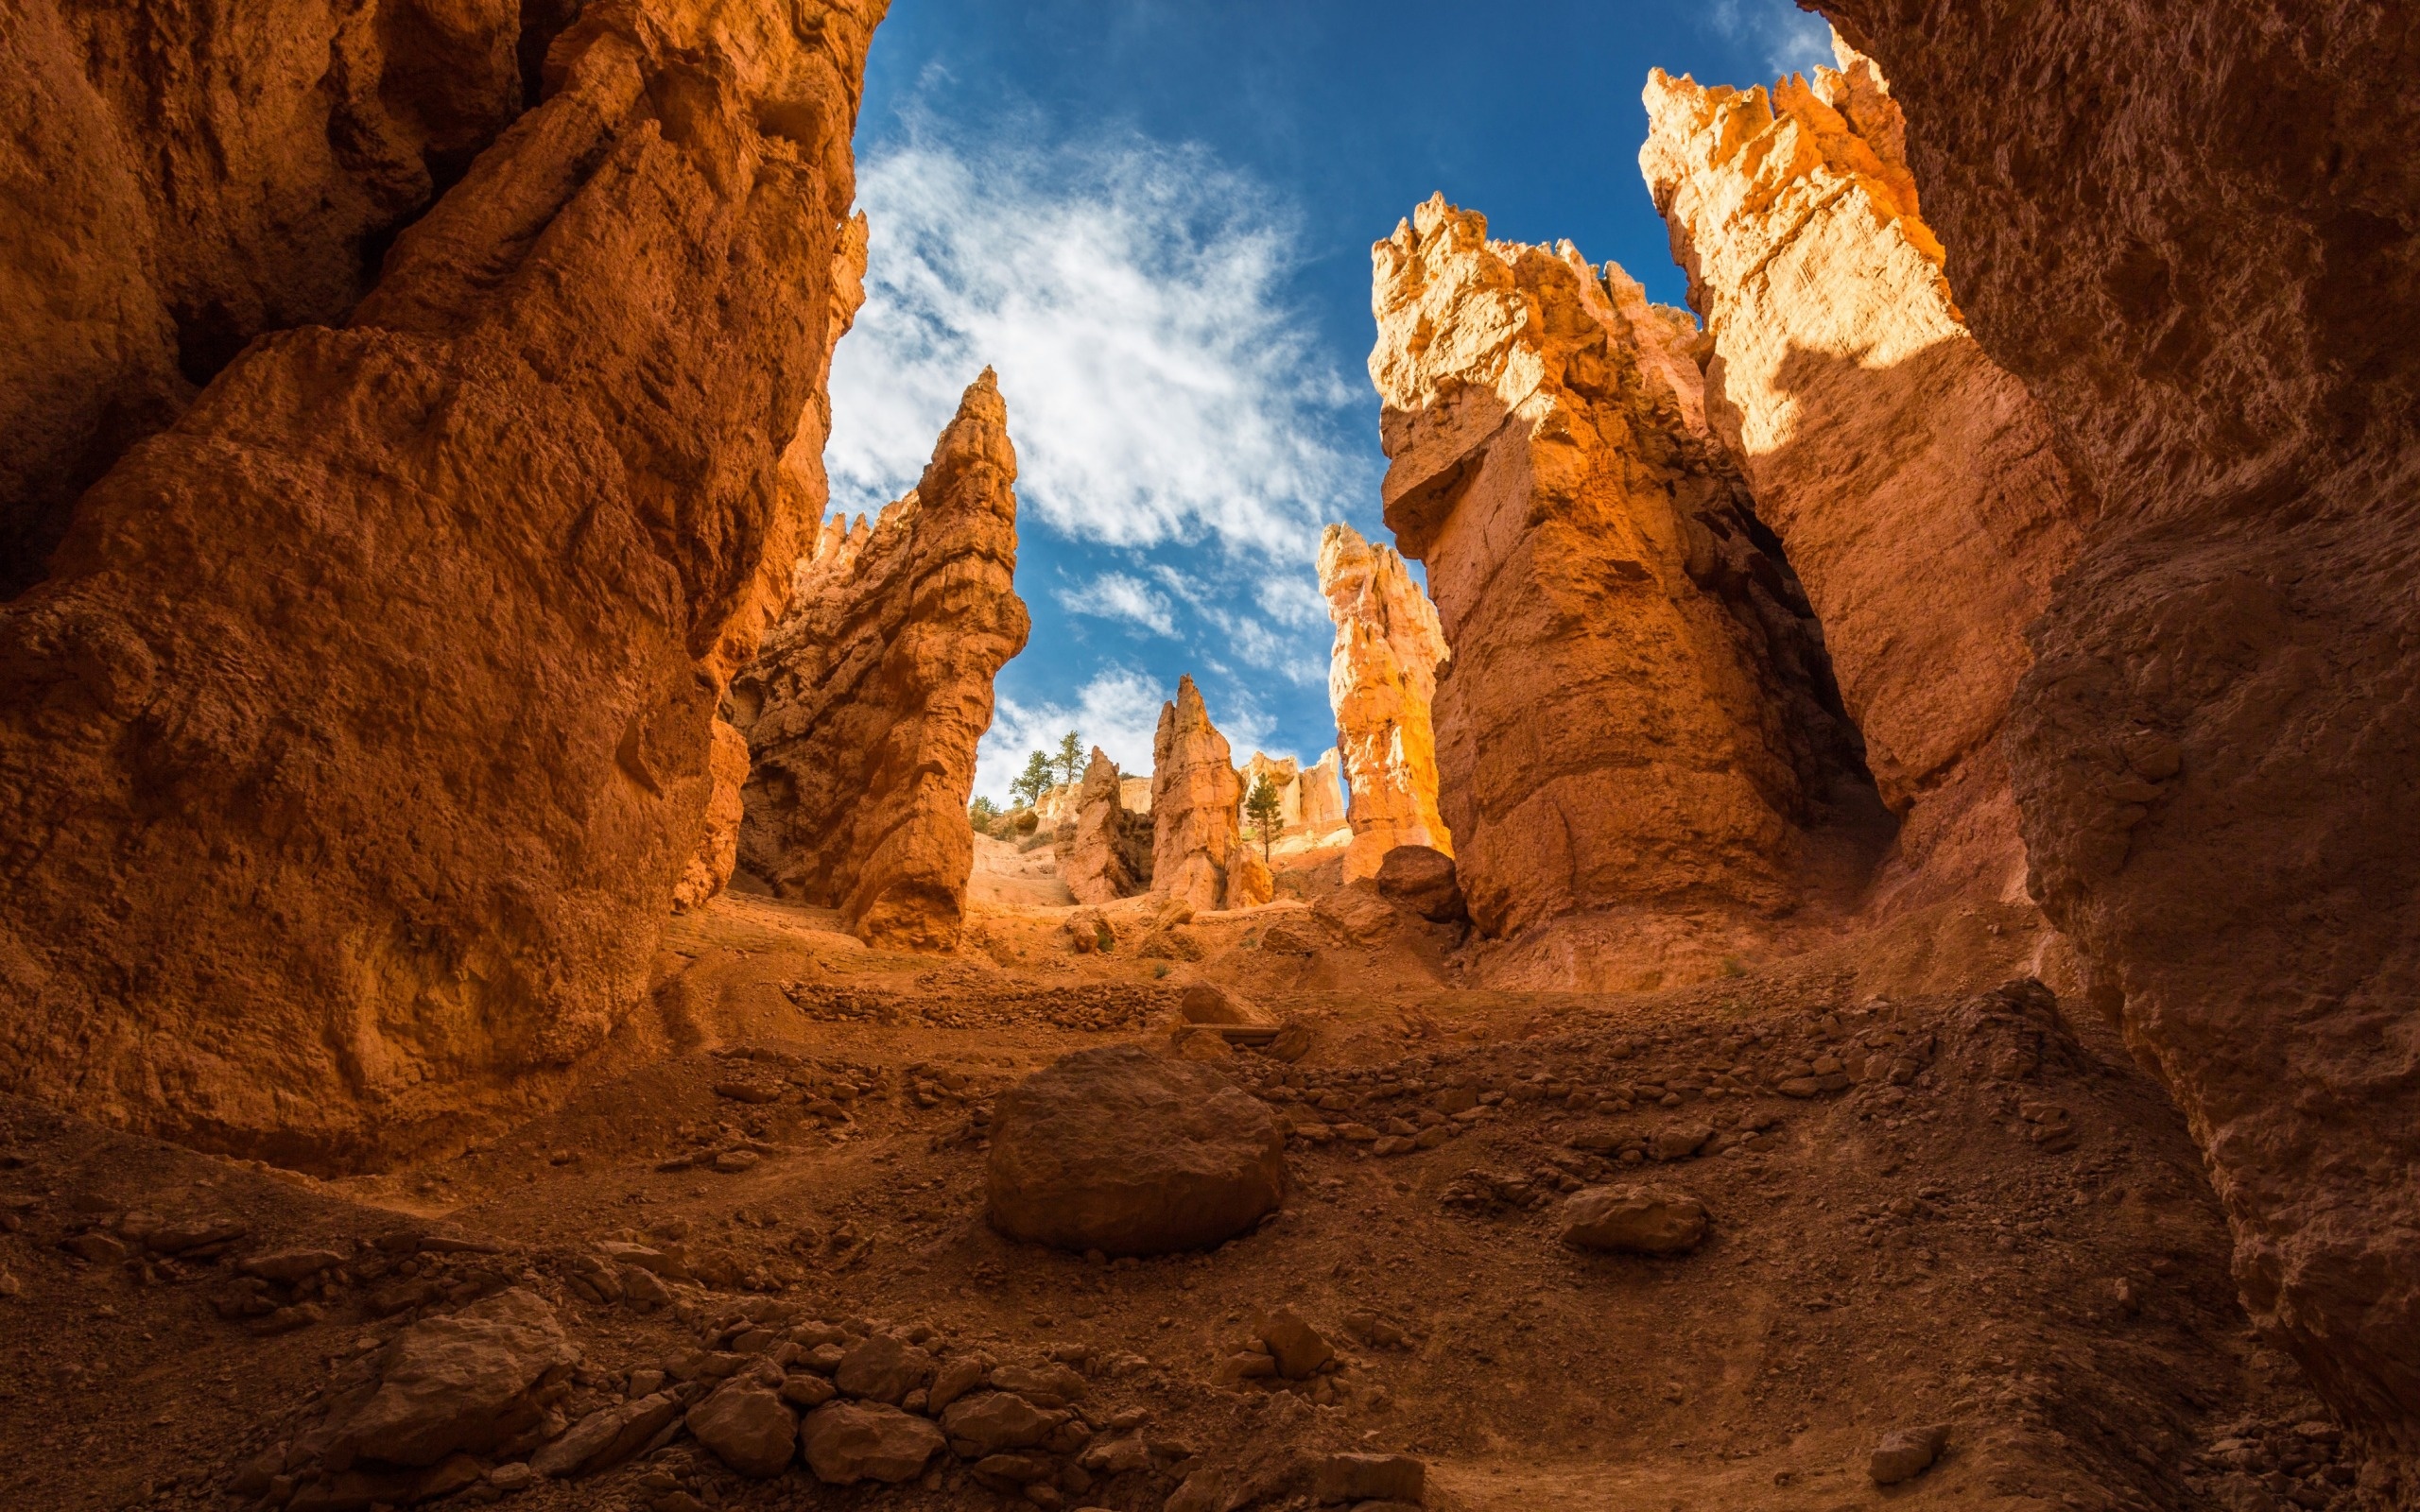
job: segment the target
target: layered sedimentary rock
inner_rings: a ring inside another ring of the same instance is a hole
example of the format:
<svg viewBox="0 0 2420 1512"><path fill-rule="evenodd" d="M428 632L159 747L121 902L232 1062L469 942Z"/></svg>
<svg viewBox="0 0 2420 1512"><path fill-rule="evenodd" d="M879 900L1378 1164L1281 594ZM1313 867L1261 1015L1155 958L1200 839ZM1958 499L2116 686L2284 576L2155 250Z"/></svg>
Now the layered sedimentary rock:
<svg viewBox="0 0 2420 1512"><path fill-rule="evenodd" d="M2029 387L2100 512L2030 635L2035 663L2018 683L2008 746L2036 898L2083 954L2095 990L2185 1108L2236 1230L2236 1273L2257 1322L2290 1343L2350 1426L2404 1469L2372 1468L2379 1499L2420 1503L2411 1461L2420 1443L2420 1061L2413 1019L2420 963L2420 682L2411 673L2420 629L2420 36L2407 9L2330 0L2210 7L2168 0L2035 6L2021 21L1976 0L1824 0L1847 40L1880 62L1909 116L1909 157L1962 307L1984 350Z"/></svg>
<svg viewBox="0 0 2420 1512"><path fill-rule="evenodd" d="M1301 824L1309 831L1327 830L1347 822L1346 803L1341 783L1341 756L1338 747L1329 747L1301 777L1298 787Z"/></svg>
<svg viewBox="0 0 2420 1512"><path fill-rule="evenodd" d="M121 1125L321 1166L384 1158L475 1133L477 1110L536 1099L642 995L657 933L703 826L718 648L756 603L787 517L784 451L818 406L854 190L849 142L875 4L659 0L587 7L532 65L482 91L493 101L534 75L544 95L391 243L372 291L343 313L389 213L343 211L344 189L275 157L225 153L174 221L212 224L230 266L286 266L306 293L260 299L232 328L340 316L252 338L170 426L127 453L80 499L46 578L0 622L0 1082ZM296 94L349 90L302 43L262 93L130 56L141 121L203 90L239 135L256 119L306 160L323 136L342 159L371 129L288 132ZM22 169L67 198L112 179L119 137L76 124ZM125 281L71 318L134 347L158 337L147 298ZM380 79L379 101L451 97L483 77L443 52ZM62 435L154 358L115 355L63 377ZM22 71L52 99L77 97L92 53L37 50ZM285 46L268 35L312 8L288 5L185 49ZM287 243L325 198L343 212L309 235L349 251L337 273ZM439 25L434 8L361 7L337 25ZM428 135L474 150L486 126Z"/></svg>
<svg viewBox="0 0 2420 1512"><path fill-rule="evenodd" d="M1154 833L1151 890L1202 912L1227 906L1228 864L1240 839L1239 806L1243 793L1225 739L1211 723L1200 693L1189 676L1181 678L1177 697L1163 706L1155 735L1151 807Z"/></svg>
<svg viewBox="0 0 2420 1512"><path fill-rule="evenodd" d="M1452 854L1451 837L1439 812L1436 743L1432 718L1438 666L1447 648L1436 610L1392 547L1372 545L1348 525L1335 523L1324 530L1318 560L1320 581L1335 629L1328 685L1340 743L1336 749L1351 793L1346 815L1355 834L1343 862L1346 882L1374 876L1388 850L1416 844Z"/></svg>
<svg viewBox="0 0 2420 1512"><path fill-rule="evenodd" d="M1126 784L1114 763L1096 746L1078 791L1074 837L1061 866L1062 876L1080 903L1102 903L1143 892L1151 878L1153 827L1148 816L1129 811L1122 800Z"/></svg>
<svg viewBox="0 0 2420 1512"><path fill-rule="evenodd" d="M1903 155L1904 118L1871 61L1843 48L1840 67L1743 92L1652 73L1644 93L1651 129L1639 159L1711 341L1706 366L1706 417L1741 463L1762 522L1778 533L1824 626L1827 651L1883 799L1902 816L1898 861L1884 885L1908 902L1968 891L1995 898L2019 889L2025 862L1999 739L2015 681L2031 661L2021 635L2077 551L2082 510L2038 405L1967 333L1941 268L1944 249L1925 223Z"/></svg>
<svg viewBox="0 0 2420 1512"><path fill-rule="evenodd" d="M1575 911L1628 902L1695 901L1757 909L1786 908L1801 896L1796 868L1806 827L1870 789L1801 590L1754 516L1746 489L1704 423L1688 316L1650 306L1638 285L1609 265L1601 276L1574 250L1489 241L1483 218L1437 198L1373 249L1378 340L1369 367L1382 397L1386 517L1406 554L1424 561L1450 656L1434 704L1442 808L1475 921L1494 936Z"/></svg>
<svg viewBox="0 0 2420 1512"><path fill-rule="evenodd" d="M974 851L966 814L977 745L992 720L994 676L1026 644L1029 618L1014 592L1016 462L994 377L988 369L968 389L914 490L888 507L866 533L825 536L830 548L803 564L792 608L734 685L752 757L740 838L740 866L781 896L838 909L847 927L873 944L941 951L956 947Z"/></svg>

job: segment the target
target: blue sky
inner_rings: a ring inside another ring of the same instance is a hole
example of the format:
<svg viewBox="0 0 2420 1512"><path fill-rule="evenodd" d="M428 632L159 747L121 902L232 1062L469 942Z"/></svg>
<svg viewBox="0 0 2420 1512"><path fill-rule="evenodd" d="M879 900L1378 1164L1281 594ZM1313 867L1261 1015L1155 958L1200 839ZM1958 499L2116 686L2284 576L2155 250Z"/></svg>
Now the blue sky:
<svg viewBox="0 0 2420 1512"><path fill-rule="evenodd" d="M1495 234L1533 242L1571 237L1591 259L1618 261L1662 301L1680 302L1684 287L1634 162L1647 125L1638 94L1651 65L1742 85L1829 60L1827 31L1786 0L1714 0L1710 5L1537 2L1492 16L1466 4L1347 0L896 0L873 44L857 143L861 203L873 220L868 307L835 358L834 509L868 513L911 486L963 386L987 363L997 369L1021 461L1019 588L1034 616L1032 642L1002 673L977 791L1000 799L1028 749L1074 726L1131 770L1148 770L1151 725L1181 673L1194 675L1239 762L1254 748L1311 759L1335 740L1324 687L1330 631L1311 564L1320 528L1339 519L1379 540L1377 405L1363 367L1371 342L1368 249L1432 191L1488 215Z"/></svg>

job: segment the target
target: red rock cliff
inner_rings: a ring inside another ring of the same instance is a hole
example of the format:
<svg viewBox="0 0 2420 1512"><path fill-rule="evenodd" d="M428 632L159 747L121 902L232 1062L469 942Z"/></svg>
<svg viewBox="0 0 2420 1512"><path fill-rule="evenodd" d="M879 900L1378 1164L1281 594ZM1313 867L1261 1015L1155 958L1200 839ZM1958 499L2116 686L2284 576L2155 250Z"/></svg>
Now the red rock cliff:
<svg viewBox="0 0 2420 1512"><path fill-rule="evenodd" d="M2017 6L1976 0L1827 0L1821 9L1886 71L1908 116L1908 158L1948 253L1946 273L1979 343L2034 394L2100 515L2030 635L2035 660L2014 696L2009 750L2037 898L2086 957L2096 992L2186 1109L2236 1231L2236 1272L2256 1321L2290 1345L2349 1423L2406 1468L2373 1467L2380 1497L2420 1505L2410 1464L2420 1444L2420 26L2409 8L2325 0L2211 6L2159 0Z"/></svg>
<svg viewBox="0 0 2420 1512"><path fill-rule="evenodd" d="M1509 936L1562 915L1620 903L1699 902L1772 911L1797 902L1804 831L1840 784L1864 782L1800 588L1759 540L1746 489L1704 424L1690 318L1651 308L1636 284L1610 266L1601 276L1574 250L1489 241L1483 218L1438 197L1373 249L1378 340L1369 366L1383 401L1386 518L1405 554L1423 560L1451 655L1435 701L1441 805L1474 919L1487 936Z"/></svg>
<svg viewBox="0 0 2420 1512"><path fill-rule="evenodd" d="M1016 463L996 383L989 369L966 392L915 490L884 510L869 535L827 535L827 548L803 569L795 605L734 686L752 756L740 837L740 864L783 895L840 910L847 927L871 942L898 948L948 951L957 944L974 851L966 813L978 742L992 720L994 674L1026 644L1028 614L1014 592Z"/></svg>
<svg viewBox="0 0 2420 1512"><path fill-rule="evenodd" d="M1651 128L1639 160L1712 342L1706 370L1707 419L1740 461L1761 519L1780 536L1824 625L1826 647L1882 797L1902 817L1897 854L1880 885L1902 904L1958 895L2021 896L2025 860L2000 741L2014 683L2031 661L2021 634L2076 553L2080 510L2038 405L1974 342L1951 299L1902 153L1901 112L1870 60L1843 51L1841 68L1743 92L1652 74L1644 93Z"/></svg>
<svg viewBox="0 0 2420 1512"><path fill-rule="evenodd" d="M876 0L768 8L735 0L598 0L536 58L506 63L492 27L398 52L395 26L438 26L433 7L363 7L332 23L298 3L212 34L233 72L160 77L169 105L286 145L210 163L191 214L224 250L196 249L198 287L232 288L230 267L256 266L276 295L231 297L233 342L268 328L223 367L172 425L129 451L81 498L46 579L0 615L0 1082L120 1125L317 1166L373 1161L469 1138L481 1114L535 1101L638 1000L677 874L696 849L708 792L709 721L732 627L761 612L769 560L795 555L799 511L783 454L820 404L854 189L849 145ZM54 20L26 28L29 77L85 113L38 161L60 196L92 191L127 216L167 196L134 167ZM386 39L377 101L451 124L401 131L403 196L352 188L359 129L311 133L320 77L356 22ZM127 349L56 378L58 435L155 370L161 293L118 267L116 293L74 314ZM349 260L435 186L437 143L457 183L395 238L366 298ZM101 51L101 94L158 65ZM523 81L544 98L477 152ZM334 220L298 232L280 206L326 200ZM139 7L140 26L186 12Z"/></svg>

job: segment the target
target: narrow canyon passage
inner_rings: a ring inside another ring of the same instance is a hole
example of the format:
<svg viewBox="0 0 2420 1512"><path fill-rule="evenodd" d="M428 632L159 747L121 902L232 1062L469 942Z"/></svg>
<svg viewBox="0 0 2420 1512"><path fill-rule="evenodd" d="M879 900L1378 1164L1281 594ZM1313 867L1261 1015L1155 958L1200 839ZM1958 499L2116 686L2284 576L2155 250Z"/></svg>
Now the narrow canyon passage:
<svg viewBox="0 0 2420 1512"><path fill-rule="evenodd" d="M2411 1512L2420 1506L2420 1220L2414 1220L2420 445L2420 20L2369 2L1826 0L1539 21L1591 69L1584 101L1526 31L1404 8L1325 53L1326 13L997 15L882 0L0 0L0 1505L259 1510L873 1508L941 1512L1825 1512L1903 1505L2033 1512ZM1405 106L1402 39L1455 56L1428 107ZM1347 368L1306 297L1348 269ZM1081 151L1040 142L1054 111L1100 115Z"/></svg>

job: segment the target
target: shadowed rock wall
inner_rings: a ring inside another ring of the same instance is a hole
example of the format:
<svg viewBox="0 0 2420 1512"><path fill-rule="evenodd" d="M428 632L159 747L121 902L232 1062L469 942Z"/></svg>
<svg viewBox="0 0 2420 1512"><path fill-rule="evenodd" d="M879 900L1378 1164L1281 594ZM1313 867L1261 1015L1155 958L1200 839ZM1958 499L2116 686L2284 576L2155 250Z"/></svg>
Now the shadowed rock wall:
<svg viewBox="0 0 2420 1512"><path fill-rule="evenodd" d="M2408 8L2337 0L2007 4L1972 0L1827 0L1821 9L1884 70L1908 114L1908 157L1947 253L1946 273L1979 341L2042 403L2060 450L2100 512L2029 636L2035 658L2014 700L2009 752L2037 899L2083 954L2094 991L2185 1108L2236 1232L2236 1274L2257 1322L2289 1343L2350 1424L2406 1466L2395 1502L2420 1502L2408 1468L2420 1441L2420 18Z"/></svg>
<svg viewBox="0 0 2420 1512"><path fill-rule="evenodd" d="M871 942L903 949L949 950L957 944L975 850L966 816L977 746L993 716L994 674L1026 644L1029 617L1014 591L1016 461L994 377L989 369L969 387L915 490L884 510L871 531L847 536L828 528L820 554L800 568L795 604L734 686L752 759L740 835L740 864L781 895L840 910L847 927Z"/></svg>
<svg viewBox="0 0 2420 1512"><path fill-rule="evenodd" d="M168 427L130 449L79 500L47 578L0 617L0 1083L98 1118L199 1143L322 1167L377 1161L472 1138L482 1117L532 1104L638 1000L677 876L699 844L718 684L809 517L784 453L821 401L854 188L849 145L877 0L768 8L736 0L598 1L535 60L491 25L433 52L388 45L376 98L449 123L406 133L403 197L344 188L316 158L312 92L327 70L299 4L227 21L260 92L169 70L156 76L166 120L229 118L302 155L225 156L189 213L265 283L233 328L319 318L252 338ZM115 271L120 293L75 317L124 339L47 412L68 435L122 382L156 387L163 292ZM36 160L54 183L108 185L112 214L135 215L152 191L126 178L120 136L78 129ZM52 28L22 71L93 118L119 75L69 48ZM366 298L359 240L435 188L437 142L461 180L395 238ZM342 213L302 239L278 207L327 194ZM467 161L532 76L544 99ZM134 8L129 24L206 13L163 4ZM203 284L229 286L205 248Z"/></svg>

